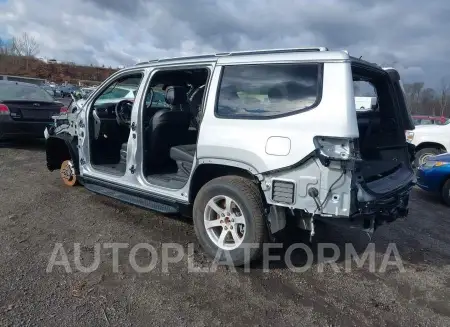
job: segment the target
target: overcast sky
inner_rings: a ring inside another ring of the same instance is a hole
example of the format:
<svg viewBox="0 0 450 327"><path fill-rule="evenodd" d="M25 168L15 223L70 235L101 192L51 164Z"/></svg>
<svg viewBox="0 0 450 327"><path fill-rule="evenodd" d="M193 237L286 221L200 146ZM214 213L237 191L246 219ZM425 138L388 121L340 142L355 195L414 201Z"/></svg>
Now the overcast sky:
<svg viewBox="0 0 450 327"><path fill-rule="evenodd" d="M363 56L366 60L397 66L405 81L425 81L428 85L438 87L442 77L450 74L450 0L241 0L18 0L0 0L0 37L7 38L27 31L38 40L41 49L40 56L89 64L128 65L141 60L177 55L185 55L220 51L280 47L325 46L334 49L348 49L353 56Z"/></svg>

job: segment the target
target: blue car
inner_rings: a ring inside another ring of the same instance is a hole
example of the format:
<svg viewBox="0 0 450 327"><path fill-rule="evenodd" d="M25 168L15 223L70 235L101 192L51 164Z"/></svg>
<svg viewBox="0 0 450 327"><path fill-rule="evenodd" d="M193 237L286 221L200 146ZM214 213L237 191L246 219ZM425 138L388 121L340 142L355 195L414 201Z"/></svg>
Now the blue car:
<svg viewBox="0 0 450 327"><path fill-rule="evenodd" d="M417 185L424 190L430 192L435 193L440 195L445 203L450 206L450 153L445 153L447 154L443 154L431 157L421 166L417 169Z"/></svg>

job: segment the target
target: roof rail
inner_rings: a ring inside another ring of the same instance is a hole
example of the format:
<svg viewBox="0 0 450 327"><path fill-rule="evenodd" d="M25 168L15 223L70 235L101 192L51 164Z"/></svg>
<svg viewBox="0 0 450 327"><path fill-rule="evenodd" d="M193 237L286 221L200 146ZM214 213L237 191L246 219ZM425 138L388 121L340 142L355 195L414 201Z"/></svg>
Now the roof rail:
<svg viewBox="0 0 450 327"><path fill-rule="evenodd" d="M328 48L324 47L306 47L302 48L297 48L275 49L255 50L245 51L241 51L225 52L213 54L200 55L179 57L167 58L156 59L138 63L135 65L143 65L151 63L167 62L181 60L206 59L212 59L216 57L231 56L247 55L268 54L292 53L297 52L313 52L328 51Z"/></svg>
<svg viewBox="0 0 450 327"><path fill-rule="evenodd" d="M363 63L367 65L370 65L378 68L382 68L381 66L376 63L370 62L363 59L351 56L350 55L350 59L353 61Z"/></svg>
<svg viewBox="0 0 450 327"><path fill-rule="evenodd" d="M328 48L324 47L306 47L304 48L297 48L275 49L254 50L246 51L239 51L227 52L219 53L215 54L216 57L225 56L244 55L265 54L291 53L294 52L311 52L328 51Z"/></svg>
<svg viewBox="0 0 450 327"><path fill-rule="evenodd" d="M214 58L214 54L208 54L210 55L205 55L185 56L181 57L163 58L151 60L145 62L141 62L135 65L142 65L151 63L162 62L167 62L179 60L186 60L199 59L203 59Z"/></svg>

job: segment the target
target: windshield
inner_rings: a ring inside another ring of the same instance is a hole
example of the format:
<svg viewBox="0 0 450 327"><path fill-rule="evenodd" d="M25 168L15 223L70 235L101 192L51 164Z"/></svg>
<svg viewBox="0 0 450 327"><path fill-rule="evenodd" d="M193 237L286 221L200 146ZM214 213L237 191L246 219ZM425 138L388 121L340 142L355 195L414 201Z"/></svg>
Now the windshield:
<svg viewBox="0 0 450 327"><path fill-rule="evenodd" d="M21 100L53 102L54 100L52 96L47 92L43 89L37 86L32 85L9 83L0 84L0 99L5 101L6 100Z"/></svg>

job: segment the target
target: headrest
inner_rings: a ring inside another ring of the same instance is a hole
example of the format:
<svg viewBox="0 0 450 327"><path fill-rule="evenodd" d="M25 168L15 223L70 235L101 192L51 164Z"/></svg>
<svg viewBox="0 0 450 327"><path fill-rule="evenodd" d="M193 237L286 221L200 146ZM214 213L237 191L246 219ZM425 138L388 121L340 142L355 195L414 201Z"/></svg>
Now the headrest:
<svg viewBox="0 0 450 327"><path fill-rule="evenodd" d="M185 87L181 86L170 86L166 88L165 101L170 105L179 105L186 104L187 102L187 90Z"/></svg>

